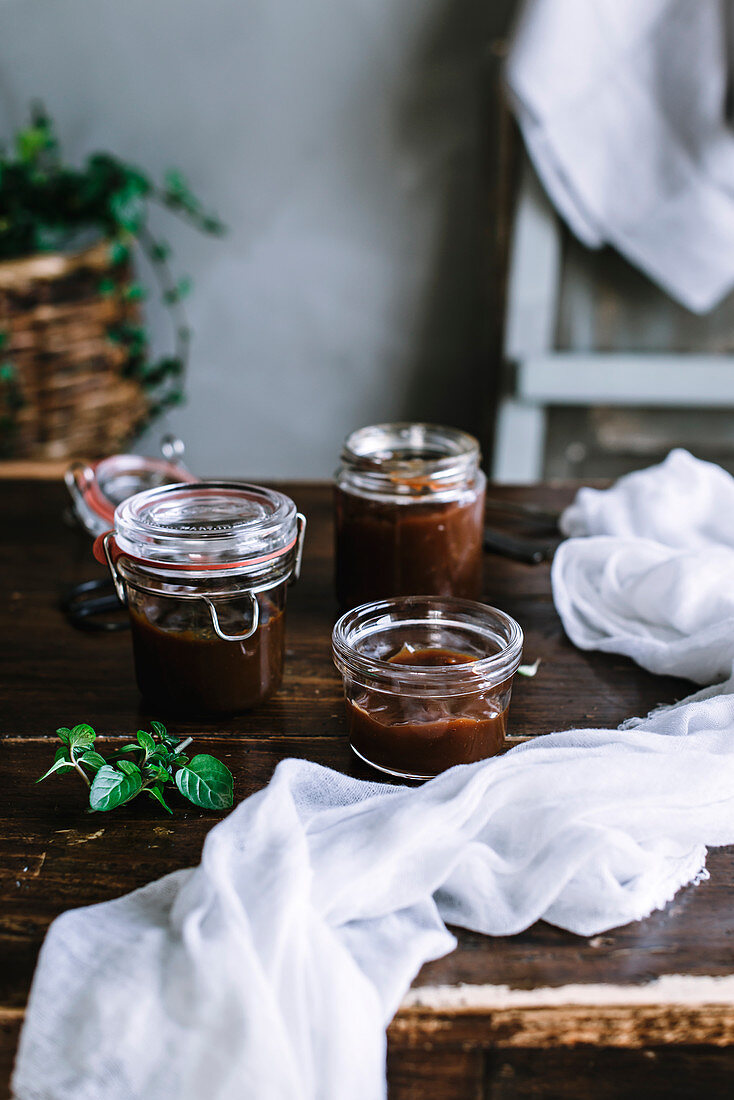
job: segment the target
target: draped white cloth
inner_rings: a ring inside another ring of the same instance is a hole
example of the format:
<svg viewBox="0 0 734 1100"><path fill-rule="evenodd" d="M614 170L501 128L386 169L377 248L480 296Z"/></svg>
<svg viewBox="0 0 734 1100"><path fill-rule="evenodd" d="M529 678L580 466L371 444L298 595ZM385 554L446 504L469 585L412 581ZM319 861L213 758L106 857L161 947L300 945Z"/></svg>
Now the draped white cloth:
<svg viewBox="0 0 734 1100"><path fill-rule="evenodd" d="M575 730L536 739L492 760L451 770L418 789L360 782L305 761L284 760L265 789L247 799L209 833L198 868L180 871L116 901L66 913L51 925L36 971L13 1084L17 1100L345 1100L384 1098L385 1027L422 962L450 952L455 942L444 921L494 935L516 933L541 917L585 936L643 917L669 900L680 887L705 875L706 846L734 843L734 687L731 681L622 730ZM618 523L628 523L643 491L655 499L676 463L688 464L706 483L720 473L675 455L666 465L599 497L582 494L564 522L598 522L616 509ZM708 538L726 519L702 512L696 520L706 555L721 551ZM575 610L572 573L561 572L569 605ZM574 540L590 548L607 534ZM615 622L616 636L623 638L627 620ZM648 534L663 527L663 510Z"/></svg>
<svg viewBox="0 0 734 1100"><path fill-rule="evenodd" d="M723 0L526 0L506 69L507 86L532 160L554 204L581 241L591 248L610 243L692 311L709 311L734 285L734 136L725 111L730 65L726 41L730 31Z"/></svg>
<svg viewBox="0 0 734 1100"><path fill-rule="evenodd" d="M568 635L579 648L624 653L652 672L683 676L705 685L730 676L734 660L734 479L719 467L699 460L678 448L659 466L625 476L611 490L582 489L561 520L563 532L575 536L562 543L555 556L552 571L554 601Z"/></svg>

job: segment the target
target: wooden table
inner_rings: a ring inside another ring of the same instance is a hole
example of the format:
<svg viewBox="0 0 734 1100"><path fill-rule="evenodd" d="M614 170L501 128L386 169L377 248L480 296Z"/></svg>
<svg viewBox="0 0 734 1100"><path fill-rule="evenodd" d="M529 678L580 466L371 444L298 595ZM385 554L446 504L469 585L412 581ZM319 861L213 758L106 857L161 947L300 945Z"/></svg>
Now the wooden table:
<svg viewBox="0 0 734 1100"><path fill-rule="evenodd" d="M540 922L519 936L493 939L461 931L457 952L424 968L389 1031L390 1100L508 1100L522 1097L729 1096L732 1089L734 1017L734 848L710 853L711 880L680 892L664 912L604 935L583 939ZM62 910L115 897L175 869L195 864L214 817L178 803L173 820L143 799L103 817L85 814L83 791L62 777L33 786L53 758L55 727L87 720L114 744L153 717L141 704L134 683L128 634L90 635L72 630L56 607L66 585L100 574L85 536L63 524L64 490L57 480L0 481L2 796L0 811L0 1017L3 1082L7 1079L37 953L49 922ZM285 487L310 519L302 580L290 593L286 675L281 693L257 712L222 725L169 723L174 732L194 735L199 750L218 753L234 772L237 800L267 784L277 762L285 756L306 757L357 776L374 778L347 749L340 682L330 660L330 629L336 615L332 586L330 489L325 485L296 483ZM535 679L518 679L510 713L514 735L533 735L573 726L609 726L687 693L691 685L646 674L622 658L577 652L565 638L551 602L548 569L487 556L484 597L514 615L526 629L526 659L543 661ZM497 495L558 508L572 497L571 489L497 489Z"/></svg>

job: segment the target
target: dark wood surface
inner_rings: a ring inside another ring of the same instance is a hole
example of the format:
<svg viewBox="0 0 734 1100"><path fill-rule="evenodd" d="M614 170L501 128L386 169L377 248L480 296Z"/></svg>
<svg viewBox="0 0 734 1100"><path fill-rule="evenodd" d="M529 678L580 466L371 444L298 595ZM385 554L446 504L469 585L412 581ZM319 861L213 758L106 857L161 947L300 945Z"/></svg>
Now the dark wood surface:
<svg viewBox="0 0 734 1100"><path fill-rule="evenodd" d="M139 700L133 676L129 635L84 635L67 624L56 606L67 585L100 574L87 537L63 523L64 490L55 480L0 480L0 717L3 801L0 810L0 1048L6 1079L38 949L49 922L64 909L109 899L173 870L197 863L204 836L218 818L178 804L173 819L141 800L110 815L89 816L83 809L83 792L66 777L33 784L53 759L55 727L87 721L112 742L126 737L152 716L167 721L166 714L148 712ZM724 976L734 971L734 851L722 848L709 854L710 881L682 891L667 909L642 922L587 940L540 923L516 937L493 939L460 931L458 951L425 967L415 982L420 988L506 985L519 989L594 983L600 987L599 1006L585 1009L587 1028L575 1031L536 1012L503 1013L478 1005L470 1013L438 1008L402 1010L391 1028L391 1097L561 1096L563 1091L538 1091L535 1066L545 1065L549 1082L562 1072L562 1056L520 1065L516 1048L579 1048L578 1080L583 1080L597 1046L634 1048L650 1074L652 1065L677 1065L694 1042L712 1051L734 1037L734 1023L727 1009L639 1011L607 1010L603 988L622 984L633 987L667 974ZM279 696L254 713L226 723L204 725L170 720L172 732L195 735L197 746L218 753L233 770L238 801L267 783L278 761L287 756L305 757L360 777L376 778L349 753L340 682L330 660L330 631L337 612L332 590L331 499L329 486L296 483L286 488L310 519L302 579L289 596L286 676ZM580 653L565 638L551 601L548 566L525 566L487 555L484 598L513 614L526 630L525 660L542 659L537 677L517 680L511 710L512 734L530 736L575 726L616 727L623 719L687 694L690 684L646 674L621 657ZM559 508L572 497L570 488L504 489L496 494ZM433 1064L433 1091L415 1091ZM658 1054L668 1043L681 1051L679 1062ZM723 1072L722 1052L710 1054L713 1075ZM486 1052L514 1048L504 1061Z"/></svg>

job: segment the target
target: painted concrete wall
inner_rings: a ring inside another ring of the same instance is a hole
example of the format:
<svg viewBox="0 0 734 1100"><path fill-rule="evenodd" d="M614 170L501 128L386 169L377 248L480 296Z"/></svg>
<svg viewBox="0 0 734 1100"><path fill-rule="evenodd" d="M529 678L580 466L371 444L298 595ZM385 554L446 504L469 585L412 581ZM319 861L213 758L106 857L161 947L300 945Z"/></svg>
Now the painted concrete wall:
<svg viewBox="0 0 734 1100"><path fill-rule="evenodd" d="M346 432L379 419L427 418L477 430L481 422L482 242L479 134L483 4L478 0L124 0L6 0L0 6L0 134L23 122L30 99L42 97L72 158L105 147L157 173L176 165L231 227L226 240L203 239L163 214L157 223L196 285L188 309L195 336L188 405L155 430L149 449L165 426L184 435L192 468L202 473L260 477L329 475ZM165 319L154 302L150 317L165 347Z"/></svg>

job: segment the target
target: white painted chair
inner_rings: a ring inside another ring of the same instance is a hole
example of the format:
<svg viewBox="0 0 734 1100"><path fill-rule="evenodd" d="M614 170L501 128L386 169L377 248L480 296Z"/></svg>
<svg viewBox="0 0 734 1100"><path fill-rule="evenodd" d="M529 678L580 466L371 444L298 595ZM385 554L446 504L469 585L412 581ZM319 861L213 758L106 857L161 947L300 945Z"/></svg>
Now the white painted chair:
<svg viewBox="0 0 734 1100"><path fill-rule="evenodd" d="M510 248L504 349L505 373L497 412L492 477L500 483L529 483L542 479L548 408L552 406L618 406L714 408L734 407L734 357L730 355L675 353L578 353L554 350L561 273L562 233L558 217L528 161L524 162Z"/></svg>

